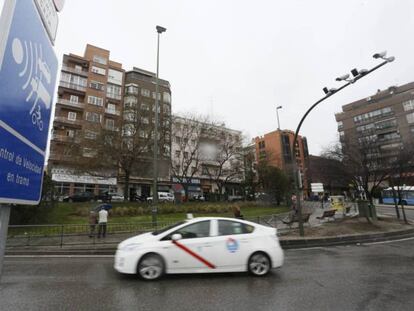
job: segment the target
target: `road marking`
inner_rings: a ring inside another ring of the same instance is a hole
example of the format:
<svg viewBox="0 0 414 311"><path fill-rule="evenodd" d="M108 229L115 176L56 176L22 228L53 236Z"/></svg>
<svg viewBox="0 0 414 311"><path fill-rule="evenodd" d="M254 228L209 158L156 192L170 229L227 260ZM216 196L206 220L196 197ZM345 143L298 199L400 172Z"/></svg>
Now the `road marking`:
<svg viewBox="0 0 414 311"><path fill-rule="evenodd" d="M4 257L9 258L112 258L115 256L113 255L7 255Z"/></svg>
<svg viewBox="0 0 414 311"><path fill-rule="evenodd" d="M411 238L405 238L396 240L382 241L378 242L374 242L360 243L360 245L367 245L384 244L398 242L410 240L413 240L414 238L414 237L409 237Z"/></svg>
<svg viewBox="0 0 414 311"><path fill-rule="evenodd" d="M215 269L216 267L216 266L208 261L191 250L182 244L181 244L176 241L172 241L172 243L189 254L203 263L207 266L212 269Z"/></svg>

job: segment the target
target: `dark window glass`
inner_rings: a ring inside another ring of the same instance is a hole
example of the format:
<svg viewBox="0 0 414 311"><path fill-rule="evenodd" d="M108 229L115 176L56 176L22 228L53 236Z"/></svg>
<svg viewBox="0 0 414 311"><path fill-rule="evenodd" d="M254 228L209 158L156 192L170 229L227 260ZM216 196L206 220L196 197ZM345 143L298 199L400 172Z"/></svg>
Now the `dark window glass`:
<svg viewBox="0 0 414 311"><path fill-rule="evenodd" d="M254 231L254 227L246 224L234 221L220 220L218 222L218 235L229 235L242 234L251 233Z"/></svg>
<svg viewBox="0 0 414 311"><path fill-rule="evenodd" d="M163 240L170 240L173 234L181 234L183 239L197 238L208 237L210 232L210 221L201 221L181 228L171 233L167 236L162 239Z"/></svg>

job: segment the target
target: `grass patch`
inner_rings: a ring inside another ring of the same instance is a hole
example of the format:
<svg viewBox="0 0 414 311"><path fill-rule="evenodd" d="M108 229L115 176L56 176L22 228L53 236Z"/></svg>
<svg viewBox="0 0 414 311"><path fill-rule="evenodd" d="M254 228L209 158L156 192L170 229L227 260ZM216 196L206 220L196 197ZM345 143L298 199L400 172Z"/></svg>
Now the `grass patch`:
<svg viewBox="0 0 414 311"><path fill-rule="evenodd" d="M216 216L233 217L232 207L234 203L220 202L197 202L195 203L190 202L182 204L159 204L157 218L159 222L167 222L178 221L186 218L186 213L192 213L194 217L211 216ZM60 202L50 209L47 214L47 218L43 220L41 224L87 224L89 212L92 208L100 204L95 202L77 203L72 203ZM150 204L131 202L112 202L113 207L109 212L109 223L119 223L148 222L152 221L151 208ZM282 213L290 210L284 206L276 206L260 204L255 202L241 202L237 204L240 206L242 215L246 218L250 218L258 216Z"/></svg>

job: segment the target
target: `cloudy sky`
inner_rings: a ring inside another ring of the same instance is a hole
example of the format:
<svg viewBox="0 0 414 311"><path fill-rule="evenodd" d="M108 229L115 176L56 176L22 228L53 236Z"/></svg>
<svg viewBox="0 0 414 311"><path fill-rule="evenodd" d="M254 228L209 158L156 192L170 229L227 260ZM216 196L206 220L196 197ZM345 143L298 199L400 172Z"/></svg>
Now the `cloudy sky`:
<svg viewBox="0 0 414 311"><path fill-rule="evenodd" d="M310 105L323 96L322 88L340 86L334 79L354 68L370 68L379 62L371 58L375 52L387 50L389 55L394 55L396 60L329 99L314 110L305 122L301 133L307 136L311 154L319 154L323 147L337 140L335 113L341 111L342 105L372 94L391 85L401 85L414 80L414 45L412 41L414 29L414 1L358 0L337 1L333 0L282 0L249 0L146 0L67 0L60 17L56 50L60 61L63 53L74 53L82 55L87 43L111 50L111 59L123 63L124 68L128 70L135 66L152 71L156 70L156 36L155 25L161 25L167 28L161 39L160 77L171 81L173 97L173 112L194 112L212 115L214 119L222 120L231 128L242 130L250 138L277 129L276 106L283 105L280 115L281 128L294 130L301 117Z"/></svg>

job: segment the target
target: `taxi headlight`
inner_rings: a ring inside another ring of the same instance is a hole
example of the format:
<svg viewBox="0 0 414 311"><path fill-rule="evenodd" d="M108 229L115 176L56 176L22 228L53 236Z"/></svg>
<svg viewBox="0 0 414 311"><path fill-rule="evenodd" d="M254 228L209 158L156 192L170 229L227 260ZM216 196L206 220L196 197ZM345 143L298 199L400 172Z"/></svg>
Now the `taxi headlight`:
<svg viewBox="0 0 414 311"><path fill-rule="evenodd" d="M131 251L136 250L140 245L141 247L141 243L130 243L132 244L128 244L118 248L120 249L118 250L127 251Z"/></svg>

